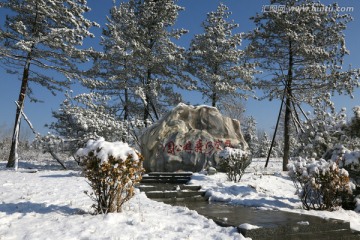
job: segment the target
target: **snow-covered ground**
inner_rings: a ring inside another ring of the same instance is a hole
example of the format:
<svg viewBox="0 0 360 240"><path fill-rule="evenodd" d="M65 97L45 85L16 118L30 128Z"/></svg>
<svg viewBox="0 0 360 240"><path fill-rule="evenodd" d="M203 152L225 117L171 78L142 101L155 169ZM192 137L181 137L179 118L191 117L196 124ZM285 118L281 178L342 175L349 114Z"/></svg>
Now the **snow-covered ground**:
<svg viewBox="0 0 360 240"><path fill-rule="evenodd" d="M223 228L218 226L211 220L183 207L172 207L168 205L150 200L142 193L137 194L123 209L122 213L102 215L90 215L92 201L82 192L89 189L85 179L78 172L70 171L39 171L35 173L24 172L20 168L18 172L4 170L4 164L1 164L0 177L0 240L37 239L61 239L65 240L78 239L173 239L241 239L241 235L233 228Z"/></svg>
<svg viewBox="0 0 360 240"><path fill-rule="evenodd" d="M286 172L281 172L282 164L281 159L271 159L269 163L268 168L264 168L265 163L264 159L254 159L250 166L245 170L249 173L245 173L240 182L236 183L226 181L226 175L221 173L211 176L205 176L197 173L192 179L191 183L203 186L209 196L211 201L225 202L231 204L238 204L265 210L278 210L318 216L324 218L334 218L349 221L352 229L360 231L360 213L352 211L341 209L332 212L326 211L316 211L312 210L308 211L303 209L300 199L296 194L296 189Z"/></svg>
<svg viewBox="0 0 360 240"><path fill-rule="evenodd" d="M212 221L184 207L174 207L148 199L143 193L137 193L135 197L126 204L122 213L103 215L90 215L92 202L83 192L90 189L85 178L81 177L78 171L47 170L46 166L39 166L39 171L33 173L21 168L17 172L5 169L5 163L1 162L0 167L0 240L21 239L244 239L234 228L223 228L218 226ZM327 218L336 218L351 221L351 228L360 231L360 214L353 211L340 210L332 212L320 211L302 211L300 201L295 194L295 189L292 182L285 173L280 172L281 162L272 159L266 172L276 174L264 175L263 160L254 160L239 184L226 181L226 176L222 174L208 176L197 174L193 177L192 183L201 185L207 190L212 201L222 201L267 209L276 209L320 216Z"/></svg>

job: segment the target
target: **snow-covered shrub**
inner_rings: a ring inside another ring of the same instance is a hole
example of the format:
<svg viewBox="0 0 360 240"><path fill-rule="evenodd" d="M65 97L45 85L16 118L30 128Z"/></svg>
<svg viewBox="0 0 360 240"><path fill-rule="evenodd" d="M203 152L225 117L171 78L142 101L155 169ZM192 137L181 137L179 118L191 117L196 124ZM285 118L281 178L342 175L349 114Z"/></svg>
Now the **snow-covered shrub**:
<svg viewBox="0 0 360 240"><path fill-rule="evenodd" d="M143 170L142 164L143 158L140 153L128 146L128 143L118 142L108 142L101 138L97 140L89 140L85 147L78 150L76 154L80 159L80 162L85 176L88 180L93 192L88 194L92 200L96 202L93 206L96 214L105 214L111 212L121 212L121 206L134 195L134 185L140 181Z"/></svg>
<svg viewBox="0 0 360 240"><path fill-rule="evenodd" d="M359 150L355 151L351 151L344 146L344 145L340 144L336 145L331 149L324 155L325 159L329 159L333 161L336 161L339 165L339 167L344 168L351 170L355 170L360 171L360 152Z"/></svg>
<svg viewBox="0 0 360 240"><path fill-rule="evenodd" d="M343 145L339 144L335 146L332 149L328 150L326 154L324 154L324 159L328 160L329 159L338 163L340 168L343 168L347 170L352 181L359 186L360 186L360 150L352 151L348 149Z"/></svg>
<svg viewBox="0 0 360 240"><path fill-rule="evenodd" d="M352 190L353 186L349 180L348 172L344 169L340 169L336 163L332 161L327 161L323 159L318 160L303 158L299 157L288 165L289 175L292 179L297 189L302 202L303 207L307 210L313 209L316 210L333 210L342 205L343 202L348 202L352 197Z"/></svg>
<svg viewBox="0 0 360 240"><path fill-rule="evenodd" d="M228 147L224 148L221 152L220 150L219 156L220 160L219 165L220 171L226 172L227 176L230 181L239 182L244 173L245 169L248 167L251 162L251 158L249 153L240 149L236 149Z"/></svg>
<svg viewBox="0 0 360 240"><path fill-rule="evenodd" d="M345 108L341 109L341 111L336 114L333 110L330 112L325 111L320 105L314 109L314 115L309 115L307 120L303 122L303 130L305 130L298 135L300 145L296 151L296 155L305 157L310 156L318 159L322 157L325 152L340 142L345 140L345 136L346 118Z"/></svg>

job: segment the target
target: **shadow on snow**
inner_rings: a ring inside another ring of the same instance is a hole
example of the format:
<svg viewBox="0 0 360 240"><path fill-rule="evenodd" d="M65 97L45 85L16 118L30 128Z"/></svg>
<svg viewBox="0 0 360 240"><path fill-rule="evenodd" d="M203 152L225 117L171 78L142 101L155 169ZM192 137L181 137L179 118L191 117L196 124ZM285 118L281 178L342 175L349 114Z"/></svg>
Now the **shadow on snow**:
<svg viewBox="0 0 360 240"><path fill-rule="evenodd" d="M0 206L0 212L3 212L10 215L10 214L19 213L27 214L32 213L44 214L53 213L59 213L65 215L85 214L86 212L83 210L78 208L74 208L67 206L52 205L54 204L47 205L46 203L18 202L20 203L9 203L3 202Z"/></svg>

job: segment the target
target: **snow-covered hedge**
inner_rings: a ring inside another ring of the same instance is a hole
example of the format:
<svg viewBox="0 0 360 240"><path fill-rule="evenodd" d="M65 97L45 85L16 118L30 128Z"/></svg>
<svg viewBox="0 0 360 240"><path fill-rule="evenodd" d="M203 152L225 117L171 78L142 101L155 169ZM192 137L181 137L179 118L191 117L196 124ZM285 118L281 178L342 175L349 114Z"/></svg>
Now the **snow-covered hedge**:
<svg viewBox="0 0 360 240"><path fill-rule="evenodd" d="M342 205L342 203L352 198L352 190L354 186L350 181L348 172L344 169L340 168L335 162L322 159L319 160L303 158L299 157L288 165L289 174L298 190L299 195L301 199L304 208L308 210L310 209L321 210L333 210Z"/></svg>
<svg viewBox="0 0 360 240"><path fill-rule="evenodd" d="M244 172L247 166L248 167L251 162L251 157L249 153L249 152L238 149L227 147L226 148L219 152L219 156L220 160L219 164L220 170L226 172L227 176L230 181L239 182L244 173Z"/></svg>
<svg viewBox="0 0 360 240"><path fill-rule="evenodd" d="M339 144L327 152L324 157L327 159L338 162L339 166L339 167L354 170L360 171L360 150L352 151L348 149L343 145Z"/></svg>
<svg viewBox="0 0 360 240"><path fill-rule="evenodd" d="M76 153L76 156L80 157L86 157L92 154L96 157L101 160L98 164L102 164L108 162L110 157L112 157L122 161L125 161L130 155L132 160L132 161L136 162L140 160L139 153L134 149L127 144L129 143L119 142L108 142L102 137L96 140L89 140L84 148L80 148Z"/></svg>
<svg viewBox="0 0 360 240"><path fill-rule="evenodd" d="M93 192L89 194L90 198L96 202L93 206L95 213L120 212L122 205L134 195L134 185L140 181L143 170L142 166L143 158L136 150L130 147L127 143L119 142L108 142L103 138L96 140L89 140L85 147L78 150L76 154L80 161L84 174L93 190Z"/></svg>

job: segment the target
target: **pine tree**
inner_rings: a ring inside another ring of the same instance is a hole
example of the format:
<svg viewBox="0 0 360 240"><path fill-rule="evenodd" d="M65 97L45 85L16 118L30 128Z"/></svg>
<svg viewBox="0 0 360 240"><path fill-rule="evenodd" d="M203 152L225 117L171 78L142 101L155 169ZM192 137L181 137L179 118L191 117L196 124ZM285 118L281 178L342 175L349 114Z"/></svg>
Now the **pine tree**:
<svg viewBox="0 0 360 240"><path fill-rule="evenodd" d="M17 161L17 145L21 115L24 105L25 98L31 91L30 83L37 84L47 88L54 94L56 91L68 86L70 82L69 80L77 77L77 70L75 62L85 62L87 55L92 51L81 50L77 47L82 45L84 37L94 37L89 31L90 27L97 24L84 18L83 14L90 10L86 5L86 1L82 0L52 1L46 0L12 0L1 3L1 6L11 11L10 15L6 17L5 28L7 30L0 29L1 46L8 51L4 62L8 67L8 69L16 73L18 69L23 68L21 75L22 82L18 100L18 105L16 113L11 149L7 167L16 167ZM66 76L53 78L54 71Z"/></svg>
<svg viewBox="0 0 360 240"><path fill-rule="evenodd" d="M136 72L131 60L133 50L134 37L136 34L137 20L130 2L121 2L118 8L115 6L110 9L110 16L107 18L108 22L104 28L100 44L103 46L103 51L95 61L94 66L88 73L89 76L96 76L97 78L84 82L84 85L91 89L95 89L111 97L114 103L113 107L118 109L119 113L123 120L127 121L131 116L135 118L142 109L142 102L140 96L136 94L139 86L138 82L134 81Z"/></svg>
<svg viewBox="0 0 360 240"><path fill-rule="evenodd" d="M75 140L83 142L86 142L90 139L96 139L99 137L103 137L109 141L121 141L124 137L127 138L126 123L118 119L109 107L107 107L108 97L96 93L82 94L72 97L70 93L66 93L66 98L60 106L59 110L52 113L54 118L58 121L52 123L49 128L54 130L62 137L66 139Z"/></svg>
<svg viewBox="0 0 360 240"><path fill-rule="evenodd" d="M296 107L303 103L314 105L317 99L329 99L328 93L336 91L340 93L351 93L358 84L359 70L342 71L343 57L349 53L345 46L345 37L343 32L346 28L346 24L353 19L348 15L342 15L335 11L317 11L313 9L325 7L320 3L315 3L309 0L293 0L289 1L281 0L272 0L271 4L286 5L288 11L270 11L259 14L252 18L257 28L248 34L247 38L250 42L247 52L257 63L264 74L269 74L273 77L264 77L257 82L259 87L264 90L267 98L271 99L278 98L282 99L285 92L284 104L285 108L284 125L284 145L283 170L286 170L290 152L290 128L291 118L296 115ZM332 7L336 10L337 5L333 3Z"/></svg>
<svg viewBox="0 0 360 240"><path fill-rule="evenodd" d="M171 39L179 39L186 31L182 29L178 30L173 28L179 12L184 9L177 5L175 0L131 0L112 8L110 14L107 25L103 32L103 36L104 56L98 61L102 61L101 68L107 79L105 85L107 89L112 89L112 93L121 96L121 101L123 105L125 120L130 115L137 118L139 106L143 105L142 110L142 118L146 124L150 119L153 121L158 119L167 106L176 104L181 101L181 95L175 92L174 89L179 88L190 88L193 84L190 79L183 74L183 67L185 63L185 50L174 43Z"/></svg>
<svg viewBox="0 0 360 240"><path fill-rule="evenodd" d="M211 103L212 106L216 107L220 100L226 96L239 97L245 97L247 92L251 90L251 86L254 70L253 65L246 63L244 59L244 52L239 49L242 39L241 34L232 32L239 26L232 21L228 21L230 14L228 7L223 4L219 4L216 11L208 13L206 20L202 24L205 33L196 35L191 42L190 49L188 54L189 68L190 73L200 80L197 90L201 92L204 98Z"/></svg>
<svg viewBox="0 0 360 240"><path fill-rule="evenodd" d="M314 108L314 113L312 114L308 113L307 120L304 121L303 126L304 132L299 133L298 137L300 144L297 150L297 155L308 157L313 157L318 159L322 157L325 153L336 145L345 143L346 137L345 138L346 120L346 109L342 108L339 112L335 112L335 108L333 107L329 109L328 104L318 101Z"/></svg>
<svg viewBox="0 0 360 240"><path fill-rule="evenodd" d="M354 114L354 115L351 119L346 129L349 136L353 138L360 138L360 106L356 106L352 109Z"/></svg>
<svg viewBox="0 0 360 240"><path fill-rule="evenodd" d="M270 147L271 143L271 139L270 141L268 134L265 132L264 131L259 140L258 150L257 152L257 156L262 158L267 157Z"/></svg>
<svg viewBox="0 0 360 240"><path fill-rule="evenodd" d="M252 157L257 157L257 155L259 144L259 140L257 136L257 129L256 124L257 124L254 117L251 116L247 118L246 119L244 122L243 132L245 141L248 143L250 150L252 154Z"/></svg>
<svg viewBox="0 0 360 240"><path fill-rule="evenodd" d="M245 102L243 99L239 98L234 98L233 96L229 95L225 96L221 99L220 99L217 107L222 114L231 118L239 120L241 122L245 120L246 120L244 114L246 110L245 106Z"/></svg>

